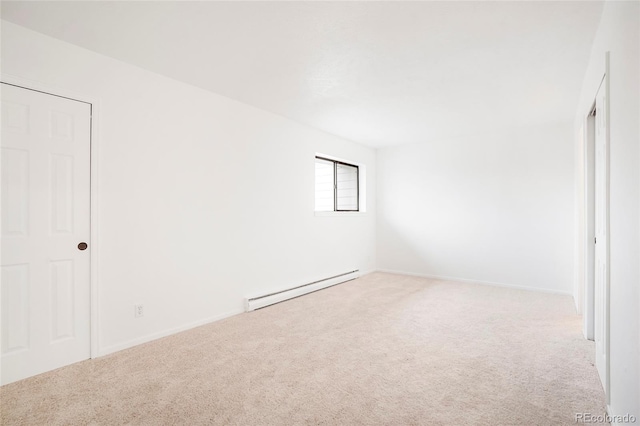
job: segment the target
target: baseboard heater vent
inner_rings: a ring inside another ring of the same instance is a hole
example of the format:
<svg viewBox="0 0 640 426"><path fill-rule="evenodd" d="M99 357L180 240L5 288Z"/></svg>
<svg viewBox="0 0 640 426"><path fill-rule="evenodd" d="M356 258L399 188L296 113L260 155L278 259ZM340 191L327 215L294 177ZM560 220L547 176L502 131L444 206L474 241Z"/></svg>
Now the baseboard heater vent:
<svg viewBox="0 0 640 426"><path fill-rule="evenodd" d="M354 270L348 272L320 280L279 291L255 297L249 297L245 299L245 311L248 312L306 294L348 281L352 280L359 277L359 270Z"/></svg>

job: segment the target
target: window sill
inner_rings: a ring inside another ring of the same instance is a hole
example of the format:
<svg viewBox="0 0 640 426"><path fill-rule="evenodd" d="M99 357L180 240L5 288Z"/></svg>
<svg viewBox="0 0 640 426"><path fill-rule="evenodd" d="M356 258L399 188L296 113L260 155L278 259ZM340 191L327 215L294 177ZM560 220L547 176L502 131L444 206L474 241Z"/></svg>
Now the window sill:
<svg viewBox="0 0 640 426"><path fill-rule="evenodd" d="M365 216L368 214L365 212L360 211L354 212L356 211L352 212L343 211L345 212L327 211L315 211L314 214L316 217L329 216L335 217L338 216L349 216L353 217L360 216Z"/></svg>

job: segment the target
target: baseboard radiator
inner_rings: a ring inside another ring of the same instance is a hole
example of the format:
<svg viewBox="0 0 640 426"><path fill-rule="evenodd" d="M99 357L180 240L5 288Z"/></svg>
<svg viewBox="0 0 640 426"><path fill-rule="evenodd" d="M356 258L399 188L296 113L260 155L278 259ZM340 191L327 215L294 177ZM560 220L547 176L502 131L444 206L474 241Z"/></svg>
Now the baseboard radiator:
<svg viewBox="0 0 640 426"><path fill-rule="evenodd" d="M337 275L309 283L259 296L245 298L245 311L248 312L306 294L349 281L359 277L359 270L354 270Z"/></svg>

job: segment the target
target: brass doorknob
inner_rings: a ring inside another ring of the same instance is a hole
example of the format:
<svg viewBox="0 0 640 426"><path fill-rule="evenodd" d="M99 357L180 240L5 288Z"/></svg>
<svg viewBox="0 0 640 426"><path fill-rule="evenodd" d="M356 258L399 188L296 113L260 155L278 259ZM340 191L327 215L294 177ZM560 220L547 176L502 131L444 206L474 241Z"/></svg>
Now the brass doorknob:
<svg viewBox="0 0 640 426"><path fill-rule="evenodd" d="M86 242L80 242L78 245L78 249L82 251L86 249L87 249L88 246Z"/></svg>

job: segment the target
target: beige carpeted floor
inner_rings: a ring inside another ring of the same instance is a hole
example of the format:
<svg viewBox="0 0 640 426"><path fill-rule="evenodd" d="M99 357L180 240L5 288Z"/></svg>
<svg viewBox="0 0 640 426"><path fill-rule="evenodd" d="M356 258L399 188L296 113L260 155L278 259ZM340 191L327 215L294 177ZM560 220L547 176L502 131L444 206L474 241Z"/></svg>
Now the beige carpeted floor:
<svg viewBox="0 0 640 426"><path fill-rule="evenodd" d="M304 424L343 425L575 425L575 413L603 414L604 398L593 362L594 345L581 337L579 317L574 314L571 297L379 273L374 273L356 280L251 313L244 314L94 360L89 360L0 388L2 424L52 425L59 424L170 424L273 425Z"/></svg>

